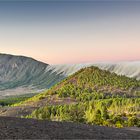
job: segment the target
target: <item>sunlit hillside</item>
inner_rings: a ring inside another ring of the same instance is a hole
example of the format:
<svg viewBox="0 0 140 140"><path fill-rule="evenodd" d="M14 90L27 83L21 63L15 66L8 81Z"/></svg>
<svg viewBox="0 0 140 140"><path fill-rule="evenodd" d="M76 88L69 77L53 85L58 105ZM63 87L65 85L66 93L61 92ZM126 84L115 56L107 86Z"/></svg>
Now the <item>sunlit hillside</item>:
<svg viewBox="0 0 140 140"><path fill-rule="evenodd" d="M95 67L89 67L80 70L71 76L59 83L54 86L46 92L35 96L27 100L20 103L13 105L16 106L27 106L32 104L36 106L38 104L39 108L35 110L30 114L25 117L29 118L44 119L59 121L64 121L81 122L91 124L95 124L102 125L119 127L132 126L139 126L140 120L139 121L140 109L139 111L140 105L140 93L139 89L140 85L140 81L123 76L119 76L114 73L109 72L104 70L100 70L99 68ZM46 100L46 105L44 104Z"/></svg>

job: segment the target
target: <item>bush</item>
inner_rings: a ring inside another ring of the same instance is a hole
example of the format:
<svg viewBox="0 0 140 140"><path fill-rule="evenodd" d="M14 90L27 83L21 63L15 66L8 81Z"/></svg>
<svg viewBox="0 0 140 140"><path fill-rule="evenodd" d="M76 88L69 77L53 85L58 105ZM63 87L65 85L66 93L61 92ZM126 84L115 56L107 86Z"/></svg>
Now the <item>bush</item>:
<svg viewBox="0 0 140 140"><path fill-rule="evenodd" d="M133 116L132 118L131 116L128 120L128 124L129 128L131 126L139 126L139 119Z"/></svg>

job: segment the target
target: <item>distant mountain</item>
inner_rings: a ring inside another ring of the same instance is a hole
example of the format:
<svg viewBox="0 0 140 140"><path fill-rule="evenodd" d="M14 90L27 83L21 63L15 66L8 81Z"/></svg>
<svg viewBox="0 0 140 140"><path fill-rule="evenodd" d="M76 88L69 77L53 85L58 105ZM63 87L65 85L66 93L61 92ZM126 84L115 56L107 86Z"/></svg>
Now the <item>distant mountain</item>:
<svg viewBox="0 0 140 140"><path fill-rule="evenodd" d="M50 87L64 78L64 77L61 73L57 74L56 72L51 70L49 65L42 62L40 62L31 58L26 57L22 56L16 56L4 54L0 54L0 90L12 89L21 87L26 88L28 87L30 89L46 89Z"/></svg>
<svg viewBox="0 0 140 140"><path fill-rule="evenodd" d="M76 72L82 68L83 68L91 66L96 66L100 68L100 69L107 70L111 72L113 72L119 75L124 75L131 78L137 78L135 79L140 80L140 61L127 61L129 62L125 62L111 63L91 63L75 64L67 65L69 64L60 65L56 65L52 66L53 70L54 71L58 73L62 73L66 76L68 76Z"/></svg>

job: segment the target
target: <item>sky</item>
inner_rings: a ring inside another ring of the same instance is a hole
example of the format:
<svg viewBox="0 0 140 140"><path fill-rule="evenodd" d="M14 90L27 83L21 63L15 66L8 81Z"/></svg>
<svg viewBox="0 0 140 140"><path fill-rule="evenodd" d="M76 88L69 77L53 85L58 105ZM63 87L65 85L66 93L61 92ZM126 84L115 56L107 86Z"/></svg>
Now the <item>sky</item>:
<svg viewBox="0 0 140 140"><path fill-rule="evenodd" d="M67 64L93 62L104 62L109 61L113 62L120 61L125 61L140 60L140 1L135 0L133 1L121 0L123 1L115 0L116 1L106 0L79 0L75 1L71 0L48 0L44 1L32 0L29 1L23 0L16 1L12 0L0 0L0 53L4 53L18 55L22 55L32 57L38 60L45 62L49 64Z"/></svg>

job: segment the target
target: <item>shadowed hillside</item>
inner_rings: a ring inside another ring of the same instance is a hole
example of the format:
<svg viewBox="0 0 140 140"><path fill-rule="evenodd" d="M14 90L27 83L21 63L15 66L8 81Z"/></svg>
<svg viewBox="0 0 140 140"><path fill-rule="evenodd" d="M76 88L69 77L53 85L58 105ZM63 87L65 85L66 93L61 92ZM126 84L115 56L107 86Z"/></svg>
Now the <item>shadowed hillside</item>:
<svg viewBox="0 0 140 140"><path fill-rule="evenodd" d="M31 58L20 56L7 55L5 54L0 54L0 90L13 89L17 89L17 92L32 92L32 89L36 91L37 90L42 89L46 89L50 87L64 78L65 77L61 74L57 74L57 73L50 70L50 66L49 65L35 60ZM21 87L23 88L23 90L18 88ZM9 92L11 91L6 91ZM23 91L20 91L21 90ZM27 90L29 91L26 91Z"/></svg>

